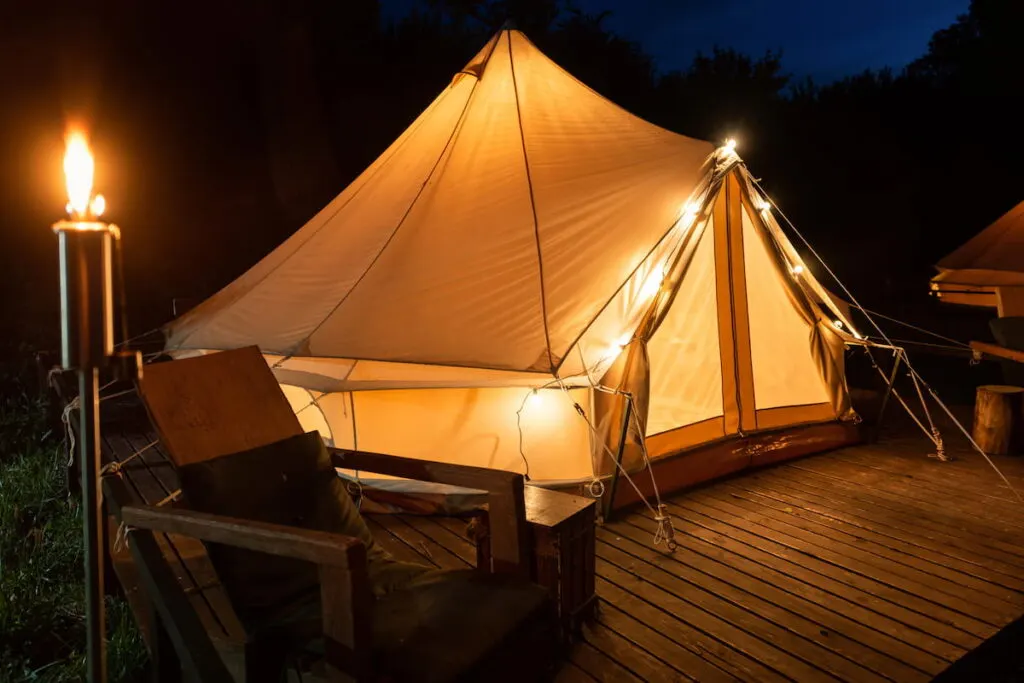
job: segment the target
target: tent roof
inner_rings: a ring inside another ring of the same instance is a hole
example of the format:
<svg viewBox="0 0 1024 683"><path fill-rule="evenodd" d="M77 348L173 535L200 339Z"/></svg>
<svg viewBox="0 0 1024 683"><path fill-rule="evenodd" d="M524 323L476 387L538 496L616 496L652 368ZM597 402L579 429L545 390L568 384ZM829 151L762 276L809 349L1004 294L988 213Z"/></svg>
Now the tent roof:
<svg viewBox="0 0 1024 683"><path fill-rule="evenodd" d="M169 349L227 349L256 343L267 353L529 371L551 372L661 238L676 223L682 207L707 174L706 164L715 146L670 132L633 116L584 86L547 58L518 31L504 30L495 36L436 99L365 172L293 236L226 288L169 326Z"/></svg>
<svg viewBox="0 0 1024 683"><path fill-rule="evenodd" d="M989 285L1024 284L1024 202L1022 202L938 263L938 268L943 271L960 271L956 273L945 272L936 277L937 281L954 281L958 284L984 286Z"/></svg>

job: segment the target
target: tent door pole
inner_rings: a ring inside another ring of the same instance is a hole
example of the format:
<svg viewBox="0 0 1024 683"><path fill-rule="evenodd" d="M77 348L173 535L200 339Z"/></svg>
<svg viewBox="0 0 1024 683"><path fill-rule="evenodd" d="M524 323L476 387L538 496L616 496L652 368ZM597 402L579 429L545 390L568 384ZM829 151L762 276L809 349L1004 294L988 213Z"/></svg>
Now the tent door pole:
<svg viewBox="0 0 1024 683"><path fill-rule="evenodd" d="M632 411L632 398L628 396L621 427L618 447L616 453L616 459L615 466L612 471L612 478L605 497L603 515L603 519L608 519L611 514L621 470L625 447Z"/></svg>
<svg viewBox="0 0 1024 683"><path fill-rule="evenodd" d="M873 443L878 441L886 408L893 391L894 382L895 382L902 358L902 354L898 351L894 351L894 357L893 366L888 379L887 384L882 400L872 433L870 441Z"/></svg>

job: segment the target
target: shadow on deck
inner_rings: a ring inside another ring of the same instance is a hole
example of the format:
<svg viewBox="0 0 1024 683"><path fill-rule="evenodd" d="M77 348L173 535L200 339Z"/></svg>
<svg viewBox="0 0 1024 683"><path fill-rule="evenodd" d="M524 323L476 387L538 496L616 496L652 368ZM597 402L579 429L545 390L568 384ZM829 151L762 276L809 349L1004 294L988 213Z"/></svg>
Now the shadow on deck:
<svg viewBox="0 0 1024 683"><path fill-rule="evenodd" d="M651 545L655 524L646 509L625 514L597 531L599 616L573 648L559 681L777 680L926 681L945 671L944 680L989 680L992 664L1018 648L1021 623L980 649L983 643L1024 614L1024 508L979 456L961 449L955 462L945 463L926 457L930 444L919 438L891 438L877 445L852 447L750 473L669 498L679 548L672 554ZM457 520L408 516L375 516L371 522L382 543L397 555L458 569L474 561L473 549ZM1001 458L997 462L1017 488L1024 491L1024 460Z"/></svg>

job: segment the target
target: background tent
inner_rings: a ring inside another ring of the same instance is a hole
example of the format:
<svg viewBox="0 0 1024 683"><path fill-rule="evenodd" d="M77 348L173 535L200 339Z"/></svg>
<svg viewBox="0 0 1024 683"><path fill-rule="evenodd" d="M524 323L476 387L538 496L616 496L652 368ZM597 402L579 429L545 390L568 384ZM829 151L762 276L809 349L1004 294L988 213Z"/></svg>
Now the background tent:
<svg viewBox="0 0 1024 683"><path fill-rule="evenodd" d="M1021 202L991 225L941 261L937 267L941 272L932 279L931 289L944 302L994 308L999 317L990 321L991 330L999 345L1009 350L1024 351L1024 202ZM1024 364L1005 359L1001 362L1005 383L1013 385L1024 384Z"/></svg>
<svg viewBox="0 0 1024 683"><path fill-rule="evenodd" d="M939 274L932 279L932 289L944 302L996 308L1000 317L1011 316L1024 316L1024 202L1022 202L937 264Z"/></svg>
<svg viewBox="0 0 1024 683"><path fill-rule="evenodd" d="M702 450L705 466L684 468L690 481L760 461L828 447L850 438L837 422L851 417L843 372L843 345L853 328L802 264L730 145L722 148L666 131L633 116L588 89L545 57L519 32L505 30L494 37L406 131L356 180L293 236L225 289L168 326L168 349L179 356L258 344L303 421L337 446L523 471L536 483L587 483L612 472L617 457L628 471L643 467L645 452L657 463L710 444L728 443L728 453Z"/></svg>

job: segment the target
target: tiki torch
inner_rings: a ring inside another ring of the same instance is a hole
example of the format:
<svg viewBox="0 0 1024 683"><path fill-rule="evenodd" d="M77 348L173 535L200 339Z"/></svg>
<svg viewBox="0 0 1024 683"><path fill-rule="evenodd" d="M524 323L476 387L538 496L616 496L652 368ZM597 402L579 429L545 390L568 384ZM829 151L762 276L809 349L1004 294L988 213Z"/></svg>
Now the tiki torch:
<svg viewBox="0 0 1024 683"><path fill-rule="evenodd" d="M99 683L106 680L103 566L103 521L100 481L99 373L113 355L113 251L120 234L117 227L100 219L106 206L102 195L92 196L94 163L85 138L81 133L70 133L67 139L64 166L69 201L67 205L68 218L52 225L59 242L62 351L62 367L78 372L80 426L78 435L84 528L87 634L87 659L88 681Z"/></svg>

